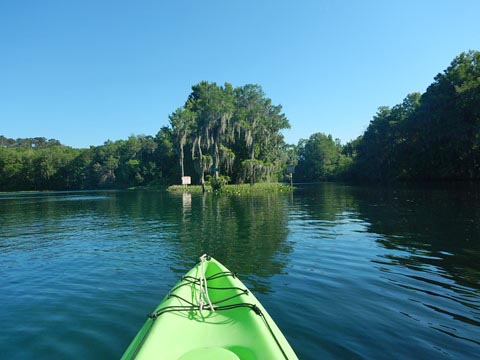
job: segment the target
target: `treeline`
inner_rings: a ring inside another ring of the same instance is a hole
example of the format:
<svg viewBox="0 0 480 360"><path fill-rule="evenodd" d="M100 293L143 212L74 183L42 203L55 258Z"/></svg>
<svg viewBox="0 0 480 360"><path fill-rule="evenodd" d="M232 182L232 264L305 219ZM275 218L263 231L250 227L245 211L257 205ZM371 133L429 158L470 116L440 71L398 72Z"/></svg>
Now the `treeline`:
<svg viewBox="0 0 480 360"><path fill-rule="evenodd" d="M193 176L193 183L204 184L207 180L218 185L228 182L278 181L283 178L285 168L294 155L285 143L280 130L290 127L288 120L282 112L280 105L274 105L258 85L247 85L235 88L228 83L222 86L212 83L202 82L194 86L184 105L170 115L170 126L161 128L156 136L130 136L127 140L109 141L100 146L92 146L87 149L75 149L61 144L58 140L41 138L25 139L10 139L0 136L0 191L29 190L51 190L117 188L125 188L134 186L179 184L181 175Z"/></svg>
<svg viewBox="0 0 480 360"><path fill-rule="evenodd" d="M156 137L146 136L130 136L127 140L107 141L103 145L86 149L76 149L60 144L59 140L41 138L29 139L12 139L0 138L2 146L0 150L0 191L29 190L57 190L111 188L123 188L148 184L162 184L172 178L175 170L173 148L169 129L165 128L160 130Z"/></svg>
<svg viewBox="0 0 480 360"><path fill-rule="evenodd" d="M237 183L286 180L286 170L296 165L294 181L348 180L361 181L457 180L480 180L480 52L472 51L457 56L445 71L437 75L424 94L414 93L407 95L403 102L392 107L380 107L362 136L344 145L330 135L317 133L295 145L287 145L280 131L291 126L280 105L273 105L260 86L249 84L235 88L227 83L221 86L214 83L202 82L194 86L184 104L169 116L169 126L161 128L155 136L130 136L127 140L107 141L103 145L84 149L75 149L61 144L58 140L45 138L11 139L0 135L0 191L123 188L134 186L179 184L181 175L193 176L193 183L202 184L208 181L219 186L227 182Z"/></svg>
<svg viewBox="0 0 480 360"><path fill-rule="evenodd" d="M437 75L424 94L414 93L407 95L403 102L392 107L380 107L363 135L343 146L333 140L331 136L316 133L308 139L300 142L297 148L299 159L297 179L307 181L331 179L340 179L362 181L421 181L444 180L480 180L480 51L470 51L457 56L445 71Z"/></svg>

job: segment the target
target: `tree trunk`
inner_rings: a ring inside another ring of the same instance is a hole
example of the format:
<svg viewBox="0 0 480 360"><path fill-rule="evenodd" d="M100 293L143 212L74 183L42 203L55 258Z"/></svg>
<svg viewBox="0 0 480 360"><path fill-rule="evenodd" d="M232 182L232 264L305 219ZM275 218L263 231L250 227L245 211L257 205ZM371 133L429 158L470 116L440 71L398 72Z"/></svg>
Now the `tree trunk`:
<svg viewBox="0 0 480 360"><path fill-rule="evenodd" d="M204 189L205 186L203 161L203 155L200 142L199 140L197 143L198 148L199 160L200 167L199 165L200 171L200 182L202 186L202 191L206 191Z"/></svg>
<svg viewBox="0 0 480 360"><path fill-rule="evenodd" d="M217 180L218 180L219 171L218 173L219 165L219 152L218 141L216 141L214 147L213 161L214 171L214 179Z"/></svg>
<svg viewBox="0 0 480 360"><path fill-rule="evenodd" d="M180 158L181 174L182 179L185 175L184 174L184 155L183 146L181 146L180 149Z"/></svg>
<svg viewBox="0 0 480 360"><path fill-rule="evenodd" d="M255 175L255 163L253 161L255 160L254 155L254 147L253 142L252 140L251 149L251 154L252 166L252 174L250 180L250 186L253 186L255 181L254 177Z"/></svg>

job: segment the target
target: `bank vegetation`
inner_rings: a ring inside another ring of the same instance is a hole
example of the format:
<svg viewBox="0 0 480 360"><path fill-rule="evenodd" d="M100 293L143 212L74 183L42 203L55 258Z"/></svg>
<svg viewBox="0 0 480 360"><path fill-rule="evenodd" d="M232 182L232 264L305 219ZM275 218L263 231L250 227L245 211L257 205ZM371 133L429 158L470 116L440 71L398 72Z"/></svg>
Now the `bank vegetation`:
<svg viewBox="0 0 480 360"><path fill-rule="evenodd" d="M77 149L61 144L59 140L40 137L13 139L0 135L0 191L35 190L65 190L138 187L143 186L164 186L181 183L181 176L191 176L193 184L219 189L226 184L248 184L285 182L289 180L288 170L295 168L294 182L309 182L333 180L373 182L457 180L480 180L480 51L468 51L457 56L445 70L437 75L425 92L408 94L403 101L393 107L381 106L361 136L345 144L329 135L318 132L294 145L285 143L282 131L291 127L281 107L268 98L259 85L249 84L237 87L227 84L221 85L204 81L193 86L190 95L169 117L169 125L161 128L156 135L132 135L126 140L106 141L103 145Z"/></svg>

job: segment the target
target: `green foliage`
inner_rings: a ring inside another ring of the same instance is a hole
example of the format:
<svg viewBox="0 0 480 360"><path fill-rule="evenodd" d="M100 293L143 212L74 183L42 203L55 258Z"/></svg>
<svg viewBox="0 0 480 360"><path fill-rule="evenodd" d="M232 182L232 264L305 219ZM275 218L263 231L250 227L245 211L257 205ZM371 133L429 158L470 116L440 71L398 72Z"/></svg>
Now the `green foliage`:
<svg viewBox="0 0 480 360"><path fill-rule="evenodd" d="M161 130L155 139L150 136L130 136L127 140L109 141L100 146L86 149L75 149L62 145L56 140L20 139L15 140L0 137L0 141L3 145L0 149L0 191L31 190L57 190L80 189L113 188L122 188L152 184L161 184L161 180L170 181L168 176L175 170L172 145L169 141L169 137Z"/></svg>
<svg viewBox="0 0 480 360"><path fill-rule="evenodd" d="M217 193L232 195L257 194L274 193L289 193L293 191L292 187L278 183L258 183L251 187L249 184L240 184L224 185ZM186 191L192 193L202 193L202 187L198 185L194 185L188 186L185 190L185 187L181 185L172 185L166 190L173 192L182 192ZM205 186L206 192L214 192L213 188L208 184Z"/></svg>
<svg viewBox="0 0 480 360"><path fill-rule="evenodd" d="M66 171L66 166L78 155L80 151L62 145L56 140L38 141L45 138L25 139L19 139L15 140L2 137L4 146L0 148L0 191L29 190L39 190L47 188L56 189L63 189L68 187L67 183L71 181L71 179Z"/></svg>
<svg viewBox="0 0 480 360"><path fill-rule="evenodd" d="M204 81L192 87L192 92L183 106L170 115L170 123L175 139L182 177L185 169L194 168L198 183L204 184L206 174L211 171L216 181L222 174L237 182L264 180L277 180L281 175L285 159L283 152L285 144L280 130L290 127L288 121L281 111L281 106L275 106L265 95L260 86L248 84L244 86L235 88L227 83L222 86Z"/></svg>
<svg viewBox="0 0 480 360"><path fill-rule="evenodd" d="M341 173L346 172L352 161L349 157L342 153L342 147L338 140L334 141L331 135L326 135L322 133L315 133L307 140L301 140L297 146L298 158L298 163L294 177L298 181L319 181L330 180L339 177Z"/></svg>
<svg viewBox="0 0 480 360"><path fill-rule="evenodd" d="M480 52L471 51L459 55L443 73L437 75L434 81L423 95L417 93L408 95L402 103L391 108L380 108L362 137L353 147L356 154L352 174L354 178L361 180L387 181L396 180L439 180L480 179Z"/></svg>
<svg viewBox="0 0 480 360"><path fill-rule="evenodd" d="M313 181L339 179L370 181L425 180L441 180L480 179L480 52L471 51L457 56L445 71L437 76L424 94L414 93L407 95L403 102L392 107L380 107L362 136L342 146L339 142L335 143L331 137L320 133L314 134L307 140L301 140L296 149L299 159L295 176L295 181Z"/></svg>
<svg viewBox="0 0 480 360"><path fill-rule="evenodd" d="M194 182L204 185L207 174L207 189L223 192L244 192L246 187L256 189L257 185L236 188L226 182L242 183L273 182L283 180L288 166L296 166L294 181L317 181L343 179L370 181L480 179L480 51L470 51L457 56L445 71L437 75L424 94L413 93L406 96L402 103L391 107L380 107L362 136L344 145L330 135L316 133L294 146L285 144L281 130L290 127L280 105L273 105L260 86L249 84L235 88L227 82L222 86L204 81L194 86L184 105L170 115L169 127L162 127L155 137L131 135L127 140L107 141L102 145L85 149L75 149L62 145L58 140L41 137L18 139L11 139L0 135L0 191L120 188L178 183L183 175L194 175Z"/></svg>
<svg viewBox="0 0 480 360"><path fill-rule="evenodd" d="M221 190L231 179L227 176L219 175L216 179L210 175L208 175L206 184L211 186L212 190L217 192Z"/></svg>
<svg viewBox="0 0 480 360"><path fill-rule="evenodd" d="M14 148L33 149L37 149L46 148L54 146L61 146L61 144L58 140L54 139L47 139L43 137L10 139L0 134L0 148Z"/></svg>
<svg viewBox="0 0 480 360"><path fill-rule="evenodd" d="M408 119L415 114L420 105L421 94L414 93L407 96L402 103L391 108L385 107L380 107L364 134L355 144L356 161L355 168L356 174L364 173L368 173L370 178L378 180L386 180L399 177L402 172L400 165L396 159L401 149L408 145L407 138L405 131Z"/></svg>
<svg viewBox="0 0 480 360"><path fill-rule="evenodd" d="M34 190L124 188L151 185L163 185L179 182L181 176L196 174L195 181L205 185L205 175L211 173L214 178L210 181L215 190L221 190L227 179L235 182L276 180L281 178L286 160L284 153L285 144L280 130L288 128L289 124L279 105L275 107L258 85L247 85L235 88L227 82L222 86L204 81L193 86L192 91L184 105L169 116L170 126L161 128L155 137L131 135L127 140L107 141L102 145L85 149L74 149L61 145L58 140L42 138L20 139L9 139L0 135L0 190Z"/></svg>

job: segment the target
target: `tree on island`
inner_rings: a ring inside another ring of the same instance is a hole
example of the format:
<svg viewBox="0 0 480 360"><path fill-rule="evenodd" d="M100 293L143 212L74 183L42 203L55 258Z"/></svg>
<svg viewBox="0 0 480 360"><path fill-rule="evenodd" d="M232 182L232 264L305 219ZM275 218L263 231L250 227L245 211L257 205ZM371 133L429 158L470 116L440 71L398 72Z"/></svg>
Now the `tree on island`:
<svg viewBox="0 0 480 360"><path fill-rule="evenodd" d="M181 172L184 176L184 147L190 148L191 160L200 182L203 186L205 173L212 172L214 183L226 178L233 179L237 182L243 182L248 178L253 182L256 177L268 179L272 173L281 171L285 165L280 155L281 149L285 144L281 130L289 127L289 122L281 110L281 105L273 106L271 100L267 98L259 85L247 85L235 88L227 83L222 86L204 81L192 87L192 92L183 106L170 115L170 124L176 137L178 152L180 156Z"/></svg>

